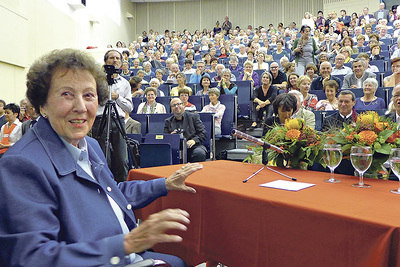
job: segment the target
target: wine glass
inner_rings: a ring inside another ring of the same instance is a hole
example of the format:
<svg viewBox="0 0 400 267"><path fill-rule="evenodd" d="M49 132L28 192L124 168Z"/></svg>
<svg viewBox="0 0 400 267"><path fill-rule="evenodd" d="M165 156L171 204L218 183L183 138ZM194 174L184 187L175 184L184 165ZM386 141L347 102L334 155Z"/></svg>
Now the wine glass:
<svg viewBox="0 0 400 267"><path fill-rule="evenodd" d="M339 165L342 159L342 150L340 145L336 144L326 144L324 145L323 154L323 159L325 163L329 168L330 169L331 175L330 179L325 179L324 182L334 183L338 183L342 181L335 179L334 178L334 172L335 168Z"/></svg>
<svg viewBox="0 0 400 267"><path fill-rule="evenodd" d="M391 168L393 172L400 181L400 148L393 148L391 151L389 159ZM391 190L391 192L396 194L400 194L400 186L399 189L395 189Z"/></svg>
<svg viewBox="0 0 400 267"><path fill-rule="evenodd" d="M366 171L370 166L372 162L373 156L371 147L367 146L362 147L356 146L352 146L350 155L350 159L353 166L358 172L359 174L359 182L360 183L351 185L358 188L368 188L371 186L363 183L363 176Z"/></svg>

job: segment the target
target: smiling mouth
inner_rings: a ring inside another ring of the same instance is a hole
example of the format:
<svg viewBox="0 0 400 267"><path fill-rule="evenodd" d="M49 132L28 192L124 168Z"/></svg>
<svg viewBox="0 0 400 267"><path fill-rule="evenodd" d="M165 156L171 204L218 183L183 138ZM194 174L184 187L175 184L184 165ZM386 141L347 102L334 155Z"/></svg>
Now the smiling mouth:
<svg viewBox="0 0 400 267"><path fill-rule="evenodd" d="M80 126L86 122L86 120L84 119L77 119L73 120L68 121L75 126Z"/></svg>

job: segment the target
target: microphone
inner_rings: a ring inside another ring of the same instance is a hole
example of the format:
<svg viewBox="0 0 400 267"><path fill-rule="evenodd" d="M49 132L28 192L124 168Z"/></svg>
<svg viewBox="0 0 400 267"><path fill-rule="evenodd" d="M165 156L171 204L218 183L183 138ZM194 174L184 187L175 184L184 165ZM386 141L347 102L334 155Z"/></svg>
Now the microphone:
<svg viewBox="0 0 400 267"><path fill-rule="evenodd" d="M240 131L234 129L232 132L233 135L251 142L257 145L261 146L266 149L270 149L274 150L279 153L282 153L283 151L283 150L276 146L263 141Z"/></svg>

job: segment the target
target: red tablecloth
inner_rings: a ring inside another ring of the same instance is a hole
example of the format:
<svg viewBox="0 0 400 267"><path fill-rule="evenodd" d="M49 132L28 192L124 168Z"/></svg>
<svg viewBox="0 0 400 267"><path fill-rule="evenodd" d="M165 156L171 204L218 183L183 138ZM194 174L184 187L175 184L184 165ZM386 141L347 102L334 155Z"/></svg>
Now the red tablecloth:
<svg viewBox="0 0 400 267"><path fill-rule="evenodd" d="M364 179L372 187L368 189L360 189L350 186L359 180L354 176L335 175L343 182L336 184L322 182L331 174L319 172L274 168L288 175L297 178L299 182L314 183L315 186L296 192L259 187L259 184L286 178L266 169L246 183L241 182L261 167L258 165L227 161L203 162L204 168L187 178L187 184L196 188L197 194L170 192L168 196L159 199L144 209L135 211L137 217L144 219L152 213L168 208L180 208L188 211L191 216L191 222L187 232L182 234L184 241L178 244L163 244L156 247L156 251L173 254L181 257L190 265L195 265L206 259L211 259L230 266L350 266L400 266L400 242L399 238L400 220L400 196L389 192L399 186L399 182L368 179ZM146 180L159 177L168 177L182 165L169 166L132 170L129 174L128 180L137 179Z"/></svg>

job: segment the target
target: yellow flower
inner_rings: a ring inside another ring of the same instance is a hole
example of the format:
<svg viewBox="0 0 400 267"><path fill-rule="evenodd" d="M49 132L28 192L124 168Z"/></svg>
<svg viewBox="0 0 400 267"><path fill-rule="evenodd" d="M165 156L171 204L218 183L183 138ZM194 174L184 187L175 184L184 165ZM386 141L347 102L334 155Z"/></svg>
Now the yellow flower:
<svg viewBox="0 0 400 267"><path fill-rule="evenodd" d="M301 132L299 130L295 129L291 129L287 131L285 137L288 140L297 141L300 136Z"/></svg>
<svg viewBox="0 0 400 267"><path fill-rule="evenodd" d="M377 137L377 135L374 131L366 130L367 131L362 131L358 134L360 138L360 140L359 138L360 143L364 143L364 142L368 144L369 145L373 144Z"/></svg>
<svg viewBox="0 0 400 267"><path fill-rule="evenodd" d="M301 127L304 120L302 119L288 119L290 120L286 120L285 124L285 128L289 130L292 129L298 129L298 131Z"/></svg>
<svg viewBox="0 0 400 267"><path fill-rule="evenodd" d="M359 121L364 125L372 124L379 121L379 115L375 112L371 111L369 112L363 113L359 115L358 116L358 121Z"/></svg>

